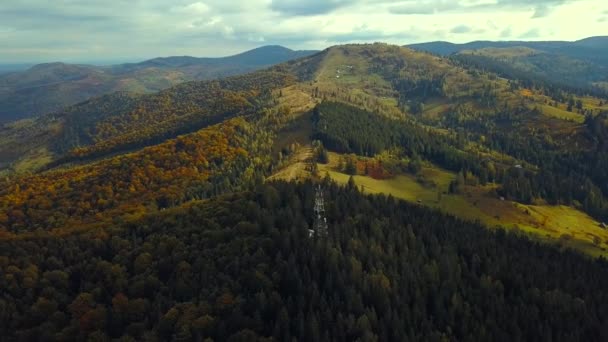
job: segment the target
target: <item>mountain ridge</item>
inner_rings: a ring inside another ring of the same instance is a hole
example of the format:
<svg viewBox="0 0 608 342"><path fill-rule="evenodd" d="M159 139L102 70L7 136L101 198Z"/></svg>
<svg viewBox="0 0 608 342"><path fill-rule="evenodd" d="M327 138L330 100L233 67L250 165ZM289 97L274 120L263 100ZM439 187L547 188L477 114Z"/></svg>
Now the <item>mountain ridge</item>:
<svg viewBox="0 0 608 342"><path fill-rule="evenodd" d="M478 49L482 47L511 47L516 46L554 48L558 48L566 46L591 46L596 47L598 43L603 43L602 48L607 48L608 44L608 36L595 36L573 41L535 41L513 40L503 41L481 40L473 41L465 43L454 43L447 41L436 41L420 43L410 44L404 46L419 50L445 55L456 53L463 50Z"/></svg>
<svg viewBox="0 0 608 342"><path fill-rule="evenodd" d="M317 51L297 51L274 45L260 47L232 56L213 58L202 58L186 56L160 57L136 63L130 63L107 66L98 66L83 64L70 64L61 62L41 63L20 72L12 72L0 75L0 123L47 113L84 101L92 97L118 91L130 91L140 93L155 92L186 81L204 80L241 74L257 70L268 66L315 53Z"/></svg>
<svg viewBox="0 0 608 342"><path fill-rule="evenodd" d="M233 64L255 65L266 66L272 64L283 62L287 59L294 59L319 52L315 50L293 50L280 45L266 45L236 54L222 57L197 57L185 55L183 56L174 56L158 57L135 63L127 63L110 66L111 68L130 67L162 66L180 67L202 64L235 63Z"/></svg>
<svg viewBox="0 0 608 342"><path fill-rule="evenodd" d="M504 77L514 78L527 83L536 83L540 86L549 87L557 85L572 92L585 93L607 97L606 86L608 79L608 36L597 36L571 42L563 41L477 41L461 44L457 44L446 42L435 42L407 45L411 48L451 58L468 65L472 65L492 71ZM538 53L517 56L511 52L521 48L532 49ZM505 52L500 55L489 53L490 49Z"/></svg>

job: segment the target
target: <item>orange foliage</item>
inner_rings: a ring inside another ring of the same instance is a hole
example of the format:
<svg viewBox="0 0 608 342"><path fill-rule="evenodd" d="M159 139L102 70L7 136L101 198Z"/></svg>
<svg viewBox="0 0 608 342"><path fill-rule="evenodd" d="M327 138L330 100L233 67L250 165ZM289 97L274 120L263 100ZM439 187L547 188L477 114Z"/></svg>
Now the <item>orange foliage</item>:
<svg viewBox="0 0 608 342"><path fill-rule="evenodd" d="M249 124L242 119L237 118L209 128L131 153L84 166L56 170L15 179L0 185L0 232L6 236L8 232L19 233L40 229L53 230L57 233L92 224L108 223L117 219L134 220L143 215L150 209L154 210L186 200L185 189L208 189L212 187L208 180L210 176L218 177L233 174L235 163L242 165L249 159L247 151L240 146L246 143Z"/></svg>
<svg viewBox="0 0 608 342"><path fill-rule="evenodd" d="M386 170L383 166L381 161L373 160L369 160L364 162L364 170L365 174L372 178L377 179L387 179L392 177L392 174Z"/></svg>
<svg viewBox="0 0 608 342"><path fill-rule="evenodd" d="M529 97L533 95L532 91L528 89L521 89L520 94L523 96Z"/></svg>
<svg viewBox="0 0 608 342"><path fill-rule="evenodd" d="M115 152L149 145L183 133L188 133L233 117L253 114L261 103L269 99L270 90L293 83L293 77L285 73L272 71L262 71L251 74L219 80L185 83L158 93L141 96L135 99L120 100L112 97L105 101L101 101L72 108L71 123L66 131L65 150L70 150L64 161L102 156ZM96 106L103 106L103 111L95 111ZM88 118L81 123L83 115Z"/></svg>

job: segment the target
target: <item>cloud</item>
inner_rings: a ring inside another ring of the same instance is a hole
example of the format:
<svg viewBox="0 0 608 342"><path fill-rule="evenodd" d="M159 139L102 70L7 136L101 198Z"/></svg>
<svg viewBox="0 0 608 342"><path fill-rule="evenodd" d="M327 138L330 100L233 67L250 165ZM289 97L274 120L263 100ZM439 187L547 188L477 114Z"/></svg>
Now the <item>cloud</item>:
<svg viewBox="0 0 608 342"><path fill-rule="evenodd" d="M532 0L534 1L526 0L498 0L494 6L488 5L489 8L494 7L499 8L503 10L511 10L515 11L528 10L533 10L533 13L531 17L533 19L546 17L553 11L562 6L568 3L580 2L585 0Z"/></svg>
<svg viewBox="0 0 608 342"><path fill-rule="evenodd" d="M529 30L518 36L518 38L523 39L529 39L538 38L540 35L541 37L541 30L538 28L533 28Z"/></svg>
<svg viewBox="0 0 608 342"><path fill-rule="evenodd" d="M202 2L195 2L183 6L179 6L173 7L170 10L171 12L179 14L194 14L198 15L207 14L211 9L208 5Z"/></svg>
<svg viewBox="0 0 608 342"><path fill-rule="evenodd" d="M422 15L427 15L450 11L462 8L458 1L440 0L424 0L422 1L407 1L391 7L389 9L390 13L394 14L405 15L417 14Z"/></svg>
<svg viewBox="0 0 608 342"><path fill-rule="evenodd" d="M513 34L511 26L507 27L500 32L500 38L510 38L512 35Z"/></svg>
<svg viewBox="0 0 608 342"><path fill-rule="evenodd" d="M454 27L449 31L452 33L459 34L468 33L472 32L473 29L469 26L465 25L459 25Z"/></svg>
<svg viewBox="0 0 608 342"><path fill-rule="evenodd" d="M495 0L490 2L482 0L426 0L418 1L408 0L406 1L401 1L396 5L390 7L389 11L394 14L407 15L428 15L453 12L460 13L474 11L533 11L532 18L540 18L545 17L550 14L553 10L567 3L580 2L580 0Z"/></svg>
<svg viewBox="0 0 608 342"><path fill-rule="evenodd" d="M381 41L401 45L410 43L438 40L461 42L481 39L488 40L511 39L521 33L521 38L574 40L582 37L605 34L606 14L597 15L605 8L605 0L313 0L306 1L294 0L111 0L34 0L0 1L0 63L64 61L69 62L88 62L100 60L131 61L170 55L217 56L236 53L265 44L278 44L297 49L322 49L332 44ZM531 17L541 18L537 24Z"/></svg>
<svg viewBox="0 0 608 342"><path fill-rule="evenodd" d="M608 21L608 17L601 17L597 19L597 22L601 23L606 22Z"/></svg>
<svg viewBox="0 0 608 342"><path fill-rule="evenodd" d="M548 16L551 11L551 8L545 5L540 5L534 9L534 14L533 12L532 18L542 18Z"/></svg>
<svg viewBox="0 0 608 342"><path fill-rule="evenodd" d="M351 32L345 33L328 35L324 38L331 42L341 44L339 43L356 42L380 42L396 38L406 40L415 39L419 37L411 31L390 32L386 32L382 30L370 28L367 24L356 26Z"/></svg>
<svg viewBox="0 0 608 342"><path fill-rule="evenodd" d="M306 1L296 0L272 0L270 4L270 8L277 12L289 15L300 16L305 16L323 14L331 13L333 11L341 7L347 6L352 1L344 0L310 0Z"/></svg>

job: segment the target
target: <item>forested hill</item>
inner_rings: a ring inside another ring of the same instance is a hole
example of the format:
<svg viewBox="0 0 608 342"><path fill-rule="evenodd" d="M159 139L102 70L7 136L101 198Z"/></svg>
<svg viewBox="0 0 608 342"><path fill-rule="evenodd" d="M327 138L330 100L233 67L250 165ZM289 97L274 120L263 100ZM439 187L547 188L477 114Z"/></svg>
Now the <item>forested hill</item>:
<svg viewBox="0 0 608 342"><path fill-rule="evenodd" d="M139 69L150 67L184 67L201 66L216 67L221 66L247 69L255 67L263 67L311 55L319 51L309 50L296 51L277 45L271 45L258 48L235 55L226 57L212 58L201 58L186 56L160 57L137 63L117 65L110 67L116 71ZM212 69L207 73L218 72Z"/></svg>
<svg viewBox="0 0 608 342"><path fill-rule="evenodd" d="M608 230L601 228L608 219L607 154L608 128L606 99L502 77L482 68L388 44L350 45L331 47L322 52L252 73L215 80L187 82L154 94L136 95L121 92L95 98L39 118L5 125L0 129L0 210L0 234L11 239L45 232L59 235L95 229L114 220L128 220L200 198L209 198L228 191L240 191L280 172L288 179L314 177L302 167L320 143L325 145L328 163L320 167L337 181L345 182L348 173L367 183L367 189L391 194L489 225L525 231L535 237L600 256L608 252Z"/></svg>
<svg viewBox="0 0 608 342"><path fill-rule="evenodd" d="M0 124L18 119L34 117L54 111L86 100L90 98L118 91L126 91L140 93L156 92L186 81L205 80L247 73L275 64L313 54L316 51L296 51L279 46L266 46L232 56L217 58L200 58L188 56L157 58L141 62L106 66L83 65L60 63L48 63L36 65L26 70L0 75Z"/></svg>
<svg viewBox="0 0 608 342"><path fill-rule="evenodd" d="M461 44L456 44L448 42L432 42L407 45L409 47L417 50L430 52L441 55L448 55L467 50L475 50L487 48L502 48L525 47L536 50L561 54L571 57L592 61L600 62L600 64L608 64L608 58L606 54L608 47L608 36L597 36L571 42L563 41L483 41L477 41Z"/></svg>
<svg viewBox="0 0 608 342"><path fill-rule="evenodd" d="M187 82L154 94L138 95L120 92L91 99L87 101L35 119L17 122L0 127L0 168L13 165L23 159L35 158L35 168L40 168L76 160L87 160L158 144L182 134L190 133L233 117L250 115L257 112L271 100L271 90L294 83L296 78L285 72L269 70L217 80Z"/></svg>
<svg viewBox="0 0 608 342"><path fill-rule="evenodd" d="M256 190L193 203L96 232L61 238L52 237L1 242L0 276L0 333L6 341L41 340L181 340L252 341L256 340L341 341L436 341L447 340L470 341L605 341L608 337L608 266L605 261L592 261L573 253L559 251L502 231L490 232L482 227L383 196L364 196L353 187L341 188L324 183L329 229L328 238L308 238L307 228L311 224L314 193L312 184L276 183L260 186Z"/></svg>

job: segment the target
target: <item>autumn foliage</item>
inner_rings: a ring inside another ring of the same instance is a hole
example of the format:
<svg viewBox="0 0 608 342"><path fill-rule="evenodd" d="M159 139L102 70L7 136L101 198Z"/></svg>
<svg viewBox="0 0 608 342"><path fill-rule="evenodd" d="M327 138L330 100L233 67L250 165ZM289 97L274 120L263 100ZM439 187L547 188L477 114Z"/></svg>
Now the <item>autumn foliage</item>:
<svg viewBox="0 0 608 342"><path fill-rule="evenodd" d="M252 136L253 128L245 120L237 118L195 133L179 137L161 144L143 149L137 152L108 159L84 166L56 170L15 179L0 186L0 232L14 234L42 229L59 232L92 224L101 224L118 220L136 219L148 211L162 209L190 199L205 198L242 183L244 177L252 178L255 165L264 162L259 158L252 158L257 150L265 148L269 139L260 144L263 135Z"/></svg>
<svg viewBox="0 0 608 342"><path fill-rule="evenodd" d="M65 118L62 139L55 144L59 154L67 154L55 164L88 159L157 144L181 134L187 134L234 117L254 114L270 100L271 90L295 82L294 77L284 72L266 70L246 75L217 80L185 83L157 93L135 97L122 94L112 95L92 100L69 108L57 115Z"/></svg>

